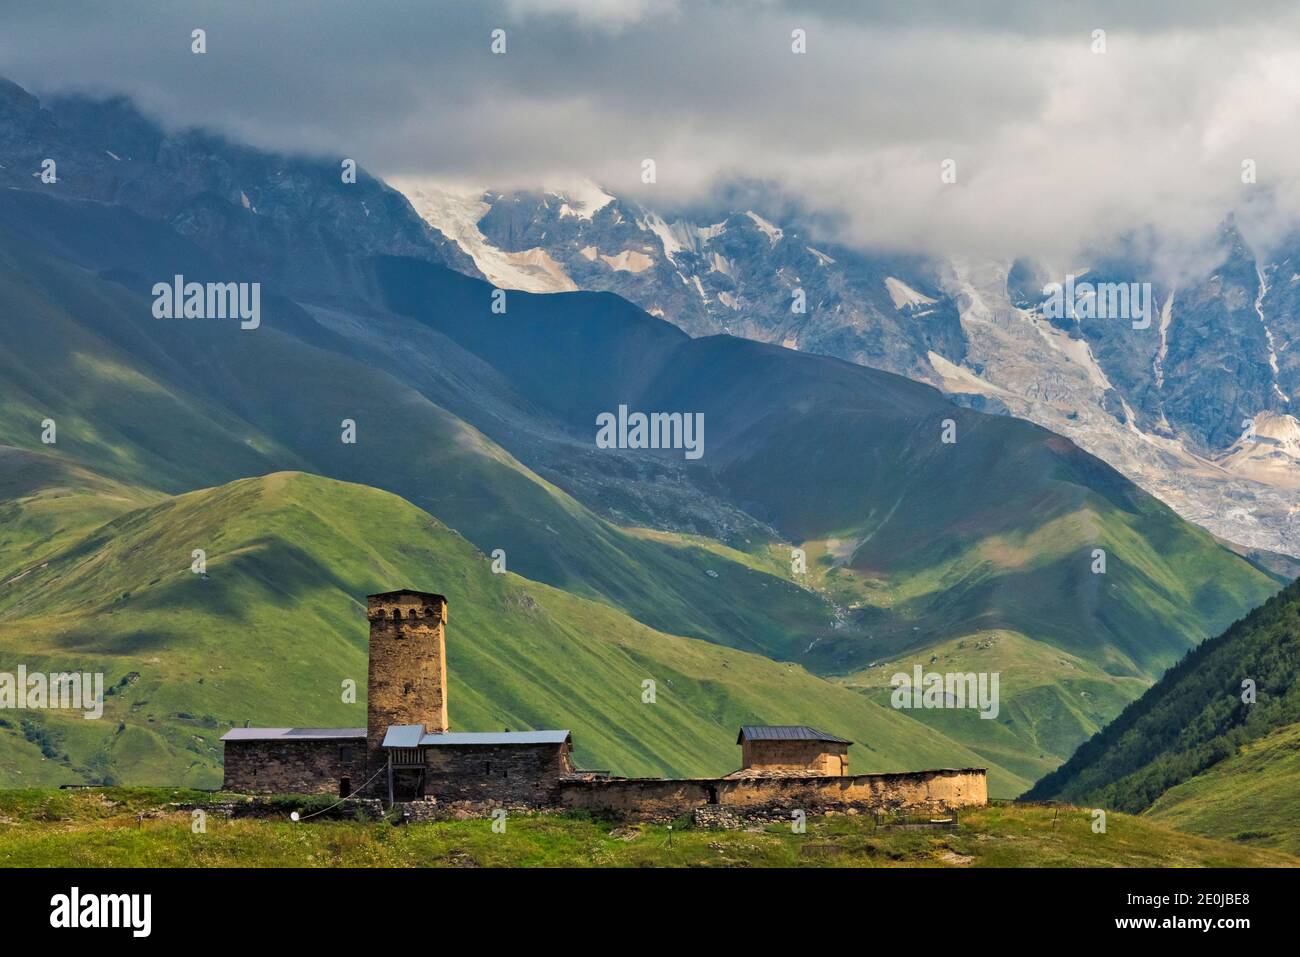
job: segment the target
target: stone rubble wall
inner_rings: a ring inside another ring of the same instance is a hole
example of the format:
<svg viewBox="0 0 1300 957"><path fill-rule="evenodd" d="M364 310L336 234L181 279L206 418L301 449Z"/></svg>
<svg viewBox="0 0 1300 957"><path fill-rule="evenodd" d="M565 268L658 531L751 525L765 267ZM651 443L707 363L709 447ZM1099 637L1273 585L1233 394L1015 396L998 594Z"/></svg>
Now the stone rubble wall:
<svg viewBox="0 0 1300 957"><path fill-rule="evenodd" d="M762 740L745 740L742 745L742 767L761 770L785 768L806 768L828 774L841 775L848 767L848 745L820 741Z"/></svg>
<svg viewBox="0 0 1300 957"><path fill-rule="evenodd" d="M803 810L811 815L829 811L923 809L938 810L987 804L987 775L985 769L947 769L837 777L766 778L665 780L637 779L594 781L565 780L560 782L559 799L561 806L624 819L648 821L667 821L715 804L745 818L788 819L790 810Z"/></svg>
<svg viewBox="0 0 1300 957"><path fill-rule="evenodd" d="M223 790L243 793L298 793L337 794L342 778L348 778L352 789L356 792L370 776L366 771L366 743L364 738L349 739L342 738L322 740L229 740L225 742Z"/></svg>
<svg viewBox="0 0 1300 957"><path fill-rule="evenodd" d="M516 806L545 806L557 803L557 789L562 775L569 770L568 746L563 744L530 744L524 745L435 746L427 748L424 794L443 802L476 801L493 801Z"/></svg>
<svg viewBox="0 0 1300 957"><path fill-rule="evenodd" d="M623 820L669 822L702 808L722 807L747 820L788 820L792 809L810 814L877 810L948 809L987 804L987 775L985 769L949 769L849 776L708 778L704 779L617 779L570 776L567 747L551 745L428 748L423 800L404 804L432 817L475 817L504 806L508 813L575 810ZM226 741L225 790L251 794L337 794L340 778L347 776L355 795L367 779L365 739L330 741ZM365 796L386 798L386 781L381 774Z"/></svg>

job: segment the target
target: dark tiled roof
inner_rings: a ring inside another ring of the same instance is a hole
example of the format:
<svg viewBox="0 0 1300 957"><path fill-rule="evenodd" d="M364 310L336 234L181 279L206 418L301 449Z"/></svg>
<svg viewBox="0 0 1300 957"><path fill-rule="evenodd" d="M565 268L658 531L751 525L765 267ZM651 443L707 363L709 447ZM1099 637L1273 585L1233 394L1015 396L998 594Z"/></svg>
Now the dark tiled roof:
<svg viewBox="0 0 1300 957"><path fill-rule="evenodd" d="M829 734L807 726L742 726L737 739L737 745L747 740L819 741L849 745L851 742L843 738Z"/></svg>

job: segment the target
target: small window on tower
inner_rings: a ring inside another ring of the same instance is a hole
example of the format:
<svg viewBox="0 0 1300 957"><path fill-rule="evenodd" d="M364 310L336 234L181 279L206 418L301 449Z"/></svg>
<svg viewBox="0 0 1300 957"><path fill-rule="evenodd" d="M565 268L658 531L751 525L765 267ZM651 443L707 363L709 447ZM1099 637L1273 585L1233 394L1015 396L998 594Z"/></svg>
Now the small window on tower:
<svg viewBox="0 0 1300 957"><path fill-rule="evenodd" d="M403 689L403 693L410 695L413 691L413 684L410 682L405 682Z"/></svg>
<svg viewBox="0 0 1300 957"><path fill-rule="evenodd" d="M401 621L401 614L400 609L395 609L392 610L391 616L392 620L397 621Z"/></svg>
<svg viewBox="0 0 1300 957"><path fill-rule="evenodd" d="M342 763L350 763L353 759L353 751L351 747L344 746L340 750L340 759Z"/></svg>
<svg viewBox="0 0 1300 957"><path fill-rule="evenodd" d="M491 771L491 766L490 762L484 762L484 772L483 772L485 776L490 775Z"/></svg>

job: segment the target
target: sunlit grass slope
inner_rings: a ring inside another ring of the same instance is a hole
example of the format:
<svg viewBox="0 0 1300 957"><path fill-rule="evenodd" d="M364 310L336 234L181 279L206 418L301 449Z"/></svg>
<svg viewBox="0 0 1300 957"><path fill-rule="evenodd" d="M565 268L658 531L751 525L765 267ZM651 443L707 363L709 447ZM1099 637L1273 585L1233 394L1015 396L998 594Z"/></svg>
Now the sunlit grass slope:
<svg viewBox="0 0 1300 957"><path fill-rule="evenodd" d="M1236 755L1169 789L1144 813L1147 818L1188 832L1245 843L1251 846L1275 848L1294 854L1300 853L1300 724L1289 724L1242 747Z"/></svg>
<svg viewBox="0 0 1300 957"><path fill-rule="evenodd" d="M34 711L0 729L0 762L7 785L91 781L212 786L219 783L220 735L231 725L363 726L366 673L365 594L400 587L435 590L449 596L450 711L454 727L465 729L562 727L573 730L580 762L626 774L725 774L738 765L735 731L742 722L807 723L854 739L853 769L863 771L990 764L973 751L914 720L790 665L704 642L657 633L605 605L509 575L492 574L489 559L431 516L390 493L299 473L280 473L187 494L125 513L0 592L0 668L104 671L112 691L102 720ZM993 766L994 786L1007 793L1014 778ZM206 554L206 575L190 571L195 549ZM344 682L357 682L357 703L343 703ZM646 680L655 682L655 703L642 703Z"/></svg>

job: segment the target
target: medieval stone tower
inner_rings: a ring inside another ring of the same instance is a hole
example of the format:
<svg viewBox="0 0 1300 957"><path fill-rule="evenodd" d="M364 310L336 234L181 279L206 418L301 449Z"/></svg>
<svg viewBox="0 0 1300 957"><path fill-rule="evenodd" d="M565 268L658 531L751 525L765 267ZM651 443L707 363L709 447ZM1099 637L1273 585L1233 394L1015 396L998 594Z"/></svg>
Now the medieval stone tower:
<svg viewBox="0 0 1300 957"><path fill-rule="evenodd" d="M377 768L384 760L381 745L389 725L423 724L427 732L445 732L448 728L446 685L445 627L447 620L447 601L442 595L408 590L368 595L369 643L367 748L371 766Z"/></svg>

